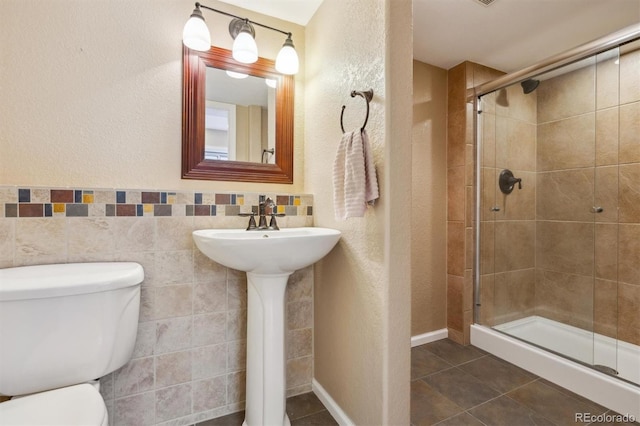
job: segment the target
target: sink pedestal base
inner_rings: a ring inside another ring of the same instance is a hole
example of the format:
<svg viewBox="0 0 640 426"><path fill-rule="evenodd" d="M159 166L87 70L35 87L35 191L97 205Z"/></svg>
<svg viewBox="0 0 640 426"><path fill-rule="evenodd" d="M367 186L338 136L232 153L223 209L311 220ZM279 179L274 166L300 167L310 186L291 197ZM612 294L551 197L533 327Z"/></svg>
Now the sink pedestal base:
<svg viewBox="0 0 640 426"><path fill-rule="evenodd" d="M285 340L285 291L290 273L262 275L248 272L247 317L247 357L246 380L246 404L244 426L280 425L291 426L286 411L286 363Z"/></svg>

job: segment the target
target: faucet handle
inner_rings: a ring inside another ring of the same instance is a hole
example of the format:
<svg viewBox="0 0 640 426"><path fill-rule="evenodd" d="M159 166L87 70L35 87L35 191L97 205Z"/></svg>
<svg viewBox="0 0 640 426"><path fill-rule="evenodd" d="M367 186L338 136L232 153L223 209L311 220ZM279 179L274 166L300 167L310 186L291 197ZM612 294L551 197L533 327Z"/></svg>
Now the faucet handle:
<svg viewBox="0 0 640 426"><path fill-rule="evenodd" d="M242 217L250 217L248 226L245 230L253 230L257 228L256 222L255 221L255 217L256 213L252 212L248 213L239 213L238 215Z"/></svg>

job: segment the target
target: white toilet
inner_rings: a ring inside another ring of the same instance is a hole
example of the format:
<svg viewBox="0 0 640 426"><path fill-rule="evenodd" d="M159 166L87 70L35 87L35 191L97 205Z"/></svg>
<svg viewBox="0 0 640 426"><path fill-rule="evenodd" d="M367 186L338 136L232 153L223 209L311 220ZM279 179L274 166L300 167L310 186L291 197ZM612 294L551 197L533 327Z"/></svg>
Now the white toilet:
<svg viewBox="0 0 640 426"><path fill-rule="evenodd" d="M13 396L11 400L0 403L0 425L60 425L69 426L108 425L106 406L96 386L88 383L120 368L130 359L134 348L137 331L140 300L140 286L145 273L139 264L130 262L106 262L30 266L0 269L0 395Z"/></svg>

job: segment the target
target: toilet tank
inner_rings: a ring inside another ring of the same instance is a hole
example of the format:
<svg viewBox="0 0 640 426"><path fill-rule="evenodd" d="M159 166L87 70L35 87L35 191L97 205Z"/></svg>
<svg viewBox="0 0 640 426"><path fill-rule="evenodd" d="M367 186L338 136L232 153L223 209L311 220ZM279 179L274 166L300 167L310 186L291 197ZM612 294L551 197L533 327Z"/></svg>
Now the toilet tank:
<svg viewBox="0 0 640 426"><path fill-rule="evenodd" d="M99 378L123 366L130 358L134 348L137 331L140 300L140 286L145 273L139 264L131 262L105 262L44 265L0 269L0 394L13 396L36 392L80 383Z"/></svg>

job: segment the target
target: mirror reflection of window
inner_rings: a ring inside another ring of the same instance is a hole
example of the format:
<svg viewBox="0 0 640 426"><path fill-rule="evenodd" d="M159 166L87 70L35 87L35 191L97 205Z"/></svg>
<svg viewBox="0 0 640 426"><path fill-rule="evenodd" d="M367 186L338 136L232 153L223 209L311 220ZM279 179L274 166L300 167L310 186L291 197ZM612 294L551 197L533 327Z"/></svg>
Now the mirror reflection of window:
<svg viewBox="0 0 640 426"><path fill-rule="evenodd" d="M275 129L276 91L273 82L259 77L243 75L234 75L227 71L207 66L206 94L205 145L205 159L240 161L275 164Z"/></svg>

